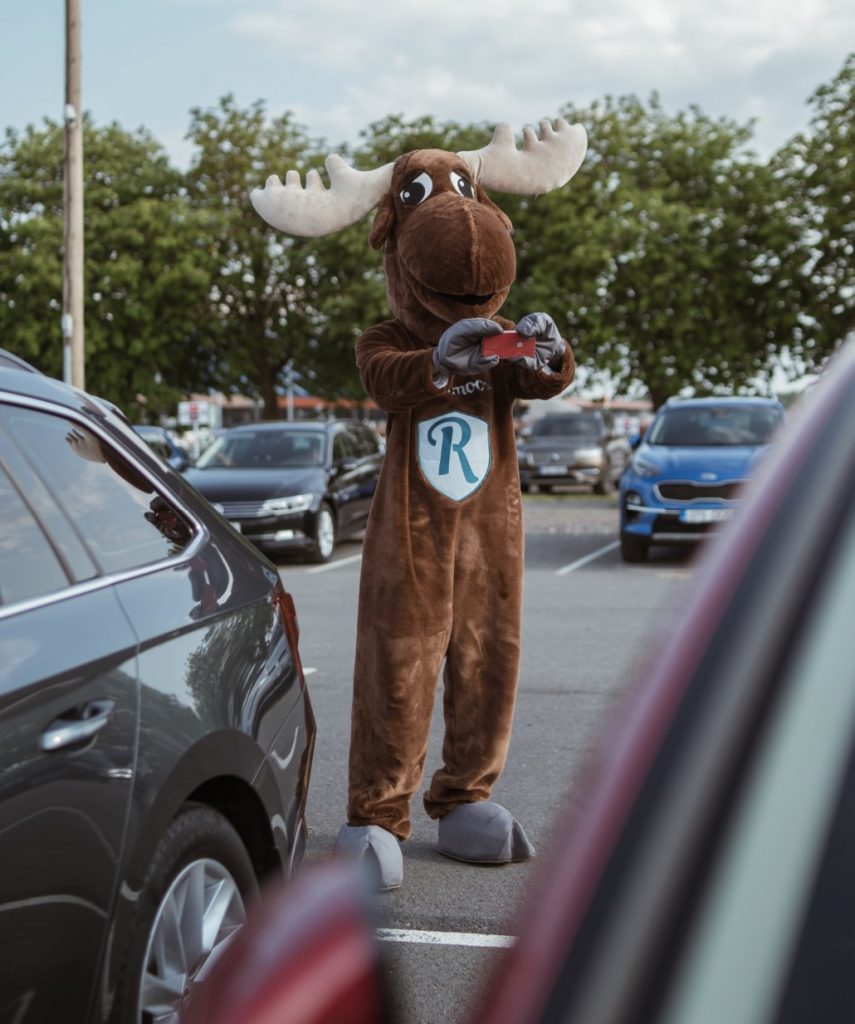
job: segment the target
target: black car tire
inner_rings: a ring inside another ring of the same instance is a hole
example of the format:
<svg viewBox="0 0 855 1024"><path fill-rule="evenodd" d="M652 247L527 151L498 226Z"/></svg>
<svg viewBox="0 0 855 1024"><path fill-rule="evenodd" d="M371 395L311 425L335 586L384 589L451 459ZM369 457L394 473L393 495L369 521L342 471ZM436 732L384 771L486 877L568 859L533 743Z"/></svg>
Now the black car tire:
<svg viewBox="0 0 855 1024"><path fill-rule="evenodd" d="M221 883L219 897L234 891L221 935L232 933L245 916L246 907L258 894L258 881L249 855L238 834L224 816L206 805L190 804L173 820L154 853L139 895L138 908L127 944L127 956L120 974L111 1020L112 1024L146 1024L153 1018L143 1011L141 1000L143 975L151 961L151 946L163 911L176 896L175 889L186 878L192 885L194 872L205 871L205 876ZM189 967L188 985L211 953L203 950ZM193 924L193 910L182 911L181 923ZM199 931L201 936L202 918L207 905L198 904ZM192 900L182 901L185 908L192 906ZM183 994L178 993L177 1004Z"/></svg>
<svg viewBox="0 0 855 1024"><path fill-rule="evenodd" d="M620 539L621 555L624 562L629 563L641 563L647 560L649 547L648 542L622 533Z"/></svg>
<svg viewBox="0 0 855 1024"><path fill-rule="evenodd" d="M322 503L315 519L314 533L309 551L309 559L315 563L325 563L329 561L335 548L337 537L337 524L332 508L326 503Z"/></svg>

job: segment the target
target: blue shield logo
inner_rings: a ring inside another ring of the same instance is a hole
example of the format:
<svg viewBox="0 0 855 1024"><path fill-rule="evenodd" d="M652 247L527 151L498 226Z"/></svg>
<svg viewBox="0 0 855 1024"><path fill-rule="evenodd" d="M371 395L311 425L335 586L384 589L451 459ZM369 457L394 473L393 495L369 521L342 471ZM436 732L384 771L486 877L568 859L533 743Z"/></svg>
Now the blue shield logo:
<svg viewBox="0 0 855 1024"><path fill-rule="evenodd" d="M418 426L418 460L423 475L434 488L453 500L459 501L469 496L482 485L488 474L491 462L488 424L485 420L462 413L454 412L420 422Z"/></svg>

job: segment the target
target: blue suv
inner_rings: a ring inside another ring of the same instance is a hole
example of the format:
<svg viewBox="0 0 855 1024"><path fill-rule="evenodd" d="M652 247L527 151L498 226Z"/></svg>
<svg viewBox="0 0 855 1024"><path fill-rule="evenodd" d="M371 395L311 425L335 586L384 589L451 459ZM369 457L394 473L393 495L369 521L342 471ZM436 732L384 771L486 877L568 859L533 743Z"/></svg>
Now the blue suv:
<svg viewBox="0 0 855 1024"><path fill-rule="evenodd" d="M627 562L645 561L650 544L692 543L701 540L710 529L733 517L742 483L750 476L755 462L771 441L785 414L782 404L773 398L699 398L695 399L670 399L659 409L620 482L620 534L622 558Z"/></svg>

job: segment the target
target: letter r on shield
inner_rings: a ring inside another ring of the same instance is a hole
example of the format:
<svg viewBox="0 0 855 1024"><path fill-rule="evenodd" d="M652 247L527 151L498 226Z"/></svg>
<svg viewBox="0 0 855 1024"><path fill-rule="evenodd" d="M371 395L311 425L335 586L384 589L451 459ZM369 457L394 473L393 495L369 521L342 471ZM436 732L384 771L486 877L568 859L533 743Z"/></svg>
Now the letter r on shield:
<svg viewBox="0 0 855 1024"><path fill-rule="evenodd" d="M459 501L469 496L482 485L489 471L491 460L488 422L477 417L455 412L418 423L418 461L423 474L433 487L451 499Z"/></svg>

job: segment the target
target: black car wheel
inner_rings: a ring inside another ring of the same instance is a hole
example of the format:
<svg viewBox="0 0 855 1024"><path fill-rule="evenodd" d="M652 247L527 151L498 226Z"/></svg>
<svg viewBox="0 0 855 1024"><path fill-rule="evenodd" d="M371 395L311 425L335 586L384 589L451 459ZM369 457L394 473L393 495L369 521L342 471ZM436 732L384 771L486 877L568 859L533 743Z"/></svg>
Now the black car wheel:
<svg viewBox="0 0 855 1024"><path fill-rule="evenodd" d="M630 535L622 533L620 539L621 553L623 561L629 563L640 563L647 560L649 546L647 541L642 540Z"/></svg>
<svg viewBox="0 0 855 1024"><path fill-rule="evenodd" d="M315 526L310 555L312 561L318 563L326 563L330 558L335 548L337 531L335 516L330 506L324 503L320 508L315 520Z"/></svg>
<svg viewBox="0 0 855 1024"><path fill-rule="evenodd" d="M222 815L210 808L195 804L176 816L155 852L139 898L139 908L129 946L129 952L111 1020L118 1024L149 1024L176 1021L194 983L202 978L235 931L246 921L246 903L257 894L258 884L250 858L236 831Z"/></svg>

